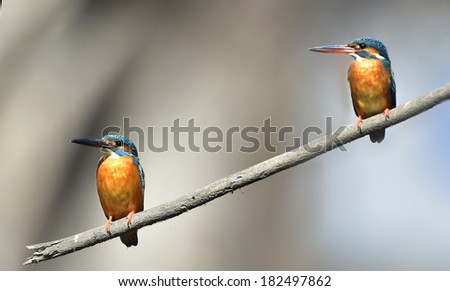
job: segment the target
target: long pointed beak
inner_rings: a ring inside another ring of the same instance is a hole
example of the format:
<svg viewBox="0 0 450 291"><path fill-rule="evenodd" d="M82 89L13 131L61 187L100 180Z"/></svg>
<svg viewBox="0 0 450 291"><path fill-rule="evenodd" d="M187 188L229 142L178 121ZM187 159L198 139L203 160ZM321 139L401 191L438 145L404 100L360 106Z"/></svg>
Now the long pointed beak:
<svg viewBox="0 0 450 291"><path fill-rule="evenodd" d="M89 146L99 148L110 148L110 145L100 139L72 139L71 142L74 143Z"/></svg>
<svg viewBox="0 0 450 291"><path fill-rule="evenodd" d="M355 48L353 48L347 45L329 45L325 46L320 46L316 47L308 48L309 51L320 52L325 53L329 53L348 54L354 53L356 52Z"/></svg>

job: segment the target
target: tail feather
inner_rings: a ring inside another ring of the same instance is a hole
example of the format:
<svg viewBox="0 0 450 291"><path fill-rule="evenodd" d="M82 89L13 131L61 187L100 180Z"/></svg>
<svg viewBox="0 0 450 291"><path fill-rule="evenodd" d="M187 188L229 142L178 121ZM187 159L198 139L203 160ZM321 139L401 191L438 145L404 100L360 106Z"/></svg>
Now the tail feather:
<svg viewBox="0 0 450 291"><path fill-rule="evenodd" d="M384 140L385 134L385 129L383 129L375 131L370 134L370 140L374 143L379 143Z"/></svg>
<svg viewBox="0 0 450 291"><path fill-rule="evenodd" d="M127 247L136 246L138 245L138 241L137 230L134 230L121 235L120 234L120 239L124 245L125 244Z"/></svg>

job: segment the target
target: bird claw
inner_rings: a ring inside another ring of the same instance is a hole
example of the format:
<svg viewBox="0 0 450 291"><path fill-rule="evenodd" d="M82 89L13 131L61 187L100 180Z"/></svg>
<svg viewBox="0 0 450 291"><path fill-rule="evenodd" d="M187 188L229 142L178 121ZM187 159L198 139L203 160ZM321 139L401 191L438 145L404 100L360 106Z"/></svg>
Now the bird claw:
<svg viewBox="0 0 450 291"><path fill-rule="evenodd" d="M134 211L130 212L127 216L127 221L128 225L131 225L131 222L132 216L136 213Z"/></svg>
<svg viewBox="0 0 450 291"><path fill-rule="evenodd" d="M386 108L383 113L385 117L386 121L389 117L389 115L390 111L389 108Z"/></svg>
<svg viewBox="0 0 450 291"><path fill-rule="evenodd" d="M362 116L360 115L357 120L356 125L360 132L362 131L361 124L362 126Z"/></svg>
<svg viewBox="0 0 450 291"><path fill-rule="evenodd" d="M111 235L110 228L112 221L112 217L111 215L105 225L106 231L109 235L110 233Z"/></svg>

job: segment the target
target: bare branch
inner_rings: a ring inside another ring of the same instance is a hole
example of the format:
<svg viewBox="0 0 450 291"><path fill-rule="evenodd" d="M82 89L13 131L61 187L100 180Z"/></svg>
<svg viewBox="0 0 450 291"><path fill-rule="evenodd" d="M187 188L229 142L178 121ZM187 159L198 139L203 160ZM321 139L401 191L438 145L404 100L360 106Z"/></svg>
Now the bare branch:
<svg viewBox="0 0 450 291"><path fill-rule="evenodd" d="M379 129L389 127L421 113L450 98L450 83L426 95L408 102L390 111L387 121L382 113L364 120L360 131L354 123L347 126L341 131L317 139L295 150L279 155L212 183L188 195L180 197L172 201L133 215L132 225L128 226L125 218L114 222L111 226L111 234L106 233L104 226L99 227L59 240L27 246L28 249L36 251L24 263L24 265L34 264L68 254L94 245L116 237L123 233L172 218L238 189L284 170L303 163L337 147L353 141Z"/></svg>

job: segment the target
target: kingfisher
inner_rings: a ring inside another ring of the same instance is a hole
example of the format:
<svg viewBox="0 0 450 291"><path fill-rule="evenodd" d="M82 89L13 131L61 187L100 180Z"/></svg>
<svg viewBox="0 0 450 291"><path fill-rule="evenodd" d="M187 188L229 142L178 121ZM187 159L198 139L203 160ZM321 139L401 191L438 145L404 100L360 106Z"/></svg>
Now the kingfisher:
<svg viewBox="0 0 450 291"><path fill-rule="evenodd" d="M113 221L126 217L129 225L134 214L143 210L145 185L143 168L140 165L136 146L131 140L121 135L107 135L100 139L72 139L71 142L94 147L99 148L103 154L98 163L96 174L97 190L100 202L107 220L105 227L107 232L110 233L110 226ZM137 246L138 242L137 230L133 230L121 235L120 240L128 247Z"/></svg>
<svg viewBox="0 0 450 291"><path fill-rule="evenodd" d="M350 88L353 106L357 118L357 128L361 127L362 120L383 112L385 118L389 118L389 110L396 107L396 87L390 60L388 55L386 46L379 40L372 38L359 38L346 45L329 45L309 48L310 51L329 53L347 54L355 58L348 70L348 80ZM385 138L385 129L381 129L370 133L370 141L379 143Z"/></svg>

